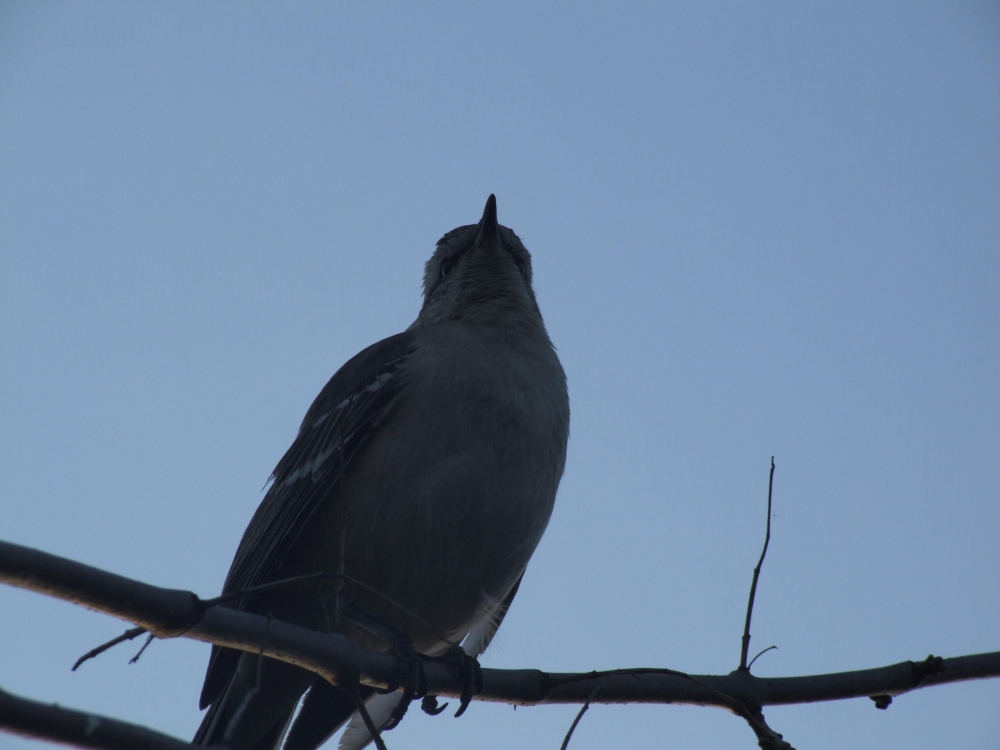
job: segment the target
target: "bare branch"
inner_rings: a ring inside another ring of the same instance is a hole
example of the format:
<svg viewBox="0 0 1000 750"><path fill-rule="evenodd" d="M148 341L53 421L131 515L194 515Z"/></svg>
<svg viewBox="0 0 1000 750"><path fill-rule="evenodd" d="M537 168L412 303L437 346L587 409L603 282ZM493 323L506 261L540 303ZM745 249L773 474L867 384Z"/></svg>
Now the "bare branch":
<svg viewBox="0 0 1000 750"><path fill-rule="evenodd" d="M147 632L146 628L140 627L135 627L127 630L121 635L106 642L82 655L72 666L71 671L76 671L84 662L97 656L122 642L133 639L138 636Z"/></svg>
<svg viewBox="0 0 1000 750"><path fill-rule="evenodd" d="M115 719L22 698L0 689L0 728L28 737L53 741L76 747L97 750L134 750L139 747L145 750L193 750L194 746L184 741L147 728Z"/></svg>
<svg viewBox="0 0 1000 750"><path fill-rule="evenodd" d="M746 718L764 747L785 748L789 746L764 723L761 707L874 696L887 706L887 698L928 686L966 680L1000 677L1000 652L945 659L932 656L921 662L907 661L880 668L831 674L780 678L759 678L740 668L727 675L691 675L664 668L641 668L585 673L549 673L532 669L513 670L483 669L483 690L475 699L518 705L612 703L686 704L719 707ZM25 547L0 541L0 582L44 593L131 621L161 638L182 636L222 646L257 653L303 667L344 688L360 683L383 689L397 676L398 668L394 655L361 648L340 633L326 634L259 615L218 606L211 606L191 592L156 587ZM460 698L464 687L452 668L430 659L424 665L430 694ZM20 732L16 717L0 724ZM61 741L61 735L44 735Z"/></svg>
<svg viewBox="0 0 1000 750"><path fill-rule="evenodd" d="M15 544L0 542L0 580L13 586L42 593L129 621L163 638L175 637L183 634L201 619L205 609L204 603L192 592L153 586L67 559Z"/></svg>
<svg viewBox="0 0 1000 750"><path fill-rule="evenodd" d="M767 508L766 534L763 549L757 565L754 570L748 604L743 637L739 670L748 671L747 661L750 639L750 628L756 590L761 569L769 544L771 523L773 478L775 469L774 458L772 455L770 469Z"/></svg>

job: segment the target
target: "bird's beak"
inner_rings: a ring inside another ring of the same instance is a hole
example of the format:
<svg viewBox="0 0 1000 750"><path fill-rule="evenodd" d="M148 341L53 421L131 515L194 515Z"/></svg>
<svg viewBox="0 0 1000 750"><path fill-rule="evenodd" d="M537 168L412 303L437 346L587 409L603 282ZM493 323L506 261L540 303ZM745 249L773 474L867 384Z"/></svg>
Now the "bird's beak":
<svg viewBox="0 0 1000 750"><path fill-rule="evenodd" d="M499 249L503 246L499 235L499 227L497 219L497 210L495 197L492 193L487 200L483 215L479 224L478 232L474 243L475 247L491 247Z"/></svg>

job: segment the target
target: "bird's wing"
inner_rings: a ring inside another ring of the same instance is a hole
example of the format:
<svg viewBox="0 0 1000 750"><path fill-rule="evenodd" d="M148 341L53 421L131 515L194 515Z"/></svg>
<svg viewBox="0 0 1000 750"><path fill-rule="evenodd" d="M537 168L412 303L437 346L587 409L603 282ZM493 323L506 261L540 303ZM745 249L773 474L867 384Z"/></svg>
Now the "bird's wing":
<svg viewBox="0 0 1000 750"><path fill-rule="evenodd" d="M271 485L242 537L223 589L223 593L235 592L281 578L280 568L289 551L318 508L335 495L342 474L366 444L382 427L398 402L401 394L401 366L413 350L413 332L405 332L383 340L365 349L342 366L321 391L309 409L294 441L273 472ZM213 647L200 702L203 709L219 697L235 671L240 652ZM253 597L245 597L226 606L238 609L247 609Z"/></svg>

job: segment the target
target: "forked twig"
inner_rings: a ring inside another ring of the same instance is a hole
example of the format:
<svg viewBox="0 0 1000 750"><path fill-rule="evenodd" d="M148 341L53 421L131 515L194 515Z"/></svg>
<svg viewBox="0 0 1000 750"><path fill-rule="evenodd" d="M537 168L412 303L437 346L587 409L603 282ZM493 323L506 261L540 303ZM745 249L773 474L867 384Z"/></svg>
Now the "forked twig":
<svg viewBox="0 0 1000 750"><path fill-rule="evenodd" d="M103 644L92 649L80 657L72 666L71 671L76 671L79 666L86 661L97 656L118 644L135 638L147 632L147 629L143 627L134 627L126 631L121 635Z"/></svg>

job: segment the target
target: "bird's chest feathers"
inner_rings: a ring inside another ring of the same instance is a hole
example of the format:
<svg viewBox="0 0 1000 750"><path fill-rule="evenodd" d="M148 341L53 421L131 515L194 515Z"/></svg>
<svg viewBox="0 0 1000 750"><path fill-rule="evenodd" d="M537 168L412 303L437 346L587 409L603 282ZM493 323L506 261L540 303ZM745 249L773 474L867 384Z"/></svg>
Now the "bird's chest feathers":
<svg viewBox="0 0 1000 750"><path fill-rule="evenodd" d="M533 349L479 336L438 348L432 342L418 350L425 361L418 361L400 375L408 380L405 397L379 440L362 459L347 495L356 499L350 514L351 567L373 586L396 586L400 563L417 586L432 586L462 600L471 613L484 596L502 597L524 569L547 524L564 464L569 414L564 374L547 340ZM368 554L369 549L394 550L389 561Z"/></svg>
<svg viewBox="0 0 1000 750"><path fill-rule="evenodd" d="M526 345L501 336L471 335L461 330L440 345L431 336L401 376L407 379L407 393L377 446L364 459L357 478L366 486L360 495L380 495L380 507L390 507L422 527L459 522L460 517L473 524L501 522L510 515L518 516L517 524L547 522L565 458L568 406L563 371L546 340L543 345Z"/></svg>
<svg viewBox="0 0 1000 750"><path fill-rule="evenodd" d="M465 349L457 349L441 355L441 362L430 379L415 390L422 402L417 408L426 424L450 444L440 448L448 452L463 453L470 449L492 451L496 461L535 462L532 457L552 459L565 448L565 426L568 419L564 375L550 347L505 341L501 336L476 340Z"/></svg>

